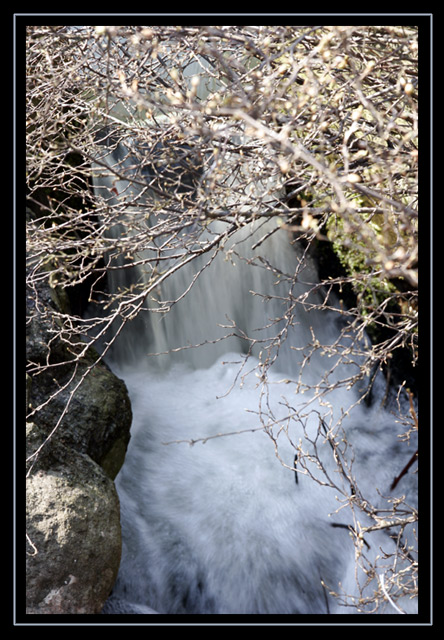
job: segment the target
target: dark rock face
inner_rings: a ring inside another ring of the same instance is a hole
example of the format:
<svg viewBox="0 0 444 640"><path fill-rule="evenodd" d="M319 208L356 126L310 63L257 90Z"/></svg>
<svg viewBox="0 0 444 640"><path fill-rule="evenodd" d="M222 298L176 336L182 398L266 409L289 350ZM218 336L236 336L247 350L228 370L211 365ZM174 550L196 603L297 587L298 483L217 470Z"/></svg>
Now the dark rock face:
<svg viewBox="0 0 444 640"><path fill-rule="evenodd" d="M75 373L73 367L61 367L54 381L54 372L50 371L41 374L30 382L28 395L32 408L42 405L49 396L55 394L53 400L39 410L34 420L46 436L50 434L60 418L68 402L68 408L51 440L55 440L47 452L42 451L41 456L49 455L54 448L55 443L60 443L81 453L85 453L94 461L103 468L111 479L115 478L123 462L129 438L129 429L132 417L130 402L124 382L117 378L105 364L101 363L88 370L93 361L90 354L78 364ZM82 379L81 385L75 389Z"/></svg>
<svg viewBox="0 0 444 640"><path fill-rule="evenodd" d="M121 549L120 506L113 480L122 466L128 442L132 417L130 403L125 384L102 362L92 367L97 355L91 350L75 363L71 352L58 334L60 318L65 302L55 290L43 285L30 291L28 298L27 357L30 362L56 365L31 377L27 376L27 411L43 406L40 410L30 414L26 437L28 468L26 491L27 519L27 613L49 614L100 613L113 587L119 569Z"/></svg>

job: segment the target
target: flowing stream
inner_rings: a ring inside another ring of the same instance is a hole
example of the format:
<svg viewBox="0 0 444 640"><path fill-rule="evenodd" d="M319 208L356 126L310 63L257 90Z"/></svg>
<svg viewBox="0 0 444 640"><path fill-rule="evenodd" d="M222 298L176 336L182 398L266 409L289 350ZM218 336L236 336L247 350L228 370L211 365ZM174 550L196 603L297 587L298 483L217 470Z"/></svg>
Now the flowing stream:
<svg viewBox="0 0 444 640"><path fill-rule="evenodd" d="M380 587L384 570L390 571L396 544L386 529L370 532L357 541L353 533L373 523L353 502L353 492L381 508L391 506L389 496L415 501L417 476L408 473L391 493L389 487L414 451L398 437L406 430L378 400L378 379L374 389L376 399L370 407L358 401L362 387L344 384L326 393L327 384L354 377L360 363L359 346L337 312L310 308L324 300L323 292L312 288L317 282L316 269L275 222L258 219L237 231L219 252L220 244L171 274L147 299L152 307L126 326L109 358L110 367L127 383L134 415L128 454L116 481L121 503L123 551L119 577L104 613L217 614L319 614L356 613L356 608L344 606L343 594L364 598ZM110 286L115 290L146 278L142 267L109 273ZM387 597L377 612L415 612L415 602ZM207 242L222 232L229 222L215 221L203 232ZM377 559L380 574L367 576L365 569ZM406 527L403 537L413 543L413 530ZM178 300L167 313L160 312L166 303ZM109 185L103 177L96 188ZM332 433L340 445L333 448Z"/></svg>

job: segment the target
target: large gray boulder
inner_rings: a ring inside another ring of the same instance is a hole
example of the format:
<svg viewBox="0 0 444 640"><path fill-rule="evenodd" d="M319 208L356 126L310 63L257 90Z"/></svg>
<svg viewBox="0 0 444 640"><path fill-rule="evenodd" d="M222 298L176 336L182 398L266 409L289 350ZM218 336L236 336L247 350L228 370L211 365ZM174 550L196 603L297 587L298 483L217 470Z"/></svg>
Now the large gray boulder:
<svg viewBox="0 0 444 640"><path fill-rule="evenodd" d="M74 362L72 345L66 344L59 332L62 316L67 310L63 293L43 284L28 289L27 359L35 365L51 365L48 369L34 367L34 375L27 376L27 405L29 416L27 427L27 481L26 485L27 527L27 613L46 614L99 614L113 587L119 569L121 549L120 506L113 480L122 465L128 443L132 415L126 385L103 362L91 367L98 355L91 349L79 360Z"/></svg>
<svg viewBox="0 0 444 640"><path fill-rule="evenodd" d="M27 613L50 614L89 614L100 613L116 579L121 553L121 540L118 498L112 480L86 455L70 450L66 455L66 459L46 470L40 470L28 477L26 486L27 500Z"/></svg>

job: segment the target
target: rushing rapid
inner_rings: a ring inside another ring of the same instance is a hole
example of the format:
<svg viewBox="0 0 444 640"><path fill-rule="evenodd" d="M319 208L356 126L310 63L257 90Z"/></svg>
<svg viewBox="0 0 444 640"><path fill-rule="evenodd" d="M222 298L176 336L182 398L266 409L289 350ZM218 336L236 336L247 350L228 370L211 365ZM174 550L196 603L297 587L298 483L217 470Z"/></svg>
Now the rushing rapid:
<svg viewBox="0 0 444 640"><path fill-rule="evenodd" d="M390 485L413 452L399 437L406 429L376 401L371 408L360 401L367 379L356 382L365 336L355 336L331 301L324 306L325 293L319 288L315 266L291 241L286 231L259 217L225 238L226 219L213 222L203 230L192 228L182 250L162 266L166 276L146 297L146 307L120 334L110 354L110 365L127 383L133 409L132 435L126 459L116 481L121 502L123 551L119 577L103 613L218 614L328 614L365 612L374 589L386 589L383 577L401 568L396 548L414 543L414 525L405 527L402 536L394 539L388 526L362 534L362 529L376 524L358 505L371 504L390 513L394 499L416 501L416 475L407 474L392 493ZM117 291L150 281L152 266L149 246L135 268L110 271L108 279L111 290ZM377 613L416 612L415 601L386 597ZM96 191L107 190L111 204L128 185L97 177ZM193 243L210 248L190 259ZM116 234L129 233L124 220L112 230ZM115 152L106 157L107 163L119 161Z"/></svg>

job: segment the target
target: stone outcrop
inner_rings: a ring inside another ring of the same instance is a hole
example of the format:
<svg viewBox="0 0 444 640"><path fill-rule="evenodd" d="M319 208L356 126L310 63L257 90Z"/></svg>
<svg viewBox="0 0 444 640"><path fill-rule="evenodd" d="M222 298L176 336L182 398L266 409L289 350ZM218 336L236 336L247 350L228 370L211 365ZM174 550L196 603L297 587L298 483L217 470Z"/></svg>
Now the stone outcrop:
<svg viewBox="0 0 444 640"><path fill-rule="evenodd" d="M27 593L26 612L38 614L99 614L114 585L120 562L121 540L119 499L113 481L123 462L128 442L131 422L131 406L125 385L103 362L91 367L97 356L92 350L75 363L72 346L66 343L60 333L61 313L66 312L66 302L61 293L44 284L27 291L27 357L32 363L53 365L27 378L27 404L29 415L26 440L28 473L26 486L27 526Z"/></svg>

